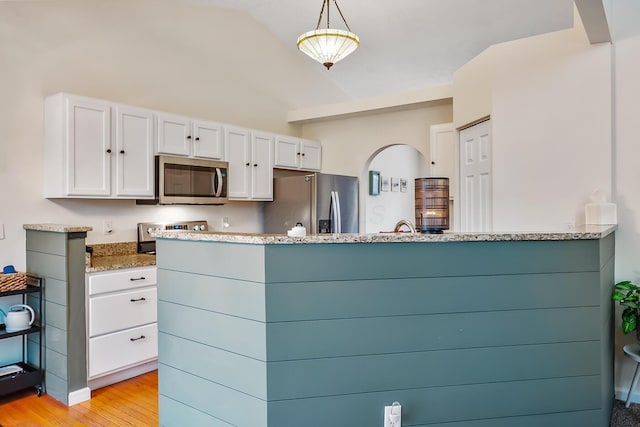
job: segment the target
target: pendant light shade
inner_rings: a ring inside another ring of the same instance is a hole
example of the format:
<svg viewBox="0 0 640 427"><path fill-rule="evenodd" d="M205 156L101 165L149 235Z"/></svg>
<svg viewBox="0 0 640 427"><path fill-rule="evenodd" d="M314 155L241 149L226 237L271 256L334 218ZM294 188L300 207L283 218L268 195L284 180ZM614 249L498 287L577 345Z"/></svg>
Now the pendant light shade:
<svg viewBox="0 0 640 427"><path fill-rule="evenodd" d="M356 50L360 43L359 38L356 34L351 31L338 6L336 0L333 1L347 29L345 30L330 28L329 0L324 0L316 29L311 31L306 32L299 37L297 41L297 45L300 50L329 69L337 62L344 58ZM327 25L326 29L320 29L320 25L326 7Z"/></svg>

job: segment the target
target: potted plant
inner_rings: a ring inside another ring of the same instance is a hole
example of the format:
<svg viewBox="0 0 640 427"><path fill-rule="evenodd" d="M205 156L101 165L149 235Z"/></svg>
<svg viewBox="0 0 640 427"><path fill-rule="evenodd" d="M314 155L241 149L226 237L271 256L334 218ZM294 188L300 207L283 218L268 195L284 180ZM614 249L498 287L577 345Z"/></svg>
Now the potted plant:
<svg viewBox="0 0 640 427"><path fill-rule="evenodd" d="M623 281L618 283L614 287L614 291L612 297L613 301L617 301L624 309L621 316L622 322L621 326L624 335L636 330L637 339L640 341L640 286L635 285L629 281Z"/></svg>

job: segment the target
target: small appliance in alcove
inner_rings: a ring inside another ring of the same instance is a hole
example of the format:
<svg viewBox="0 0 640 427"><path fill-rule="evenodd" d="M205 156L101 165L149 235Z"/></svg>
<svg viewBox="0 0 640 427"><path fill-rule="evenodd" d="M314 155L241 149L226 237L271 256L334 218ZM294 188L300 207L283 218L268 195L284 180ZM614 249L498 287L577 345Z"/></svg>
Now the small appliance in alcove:
<svg viewBox="0 0 640 427"><path fill-rule="evenodd" d="M424 233L439 234L449 229L449 178L439 177L415 178L415 211L416 229Z"/></svg>

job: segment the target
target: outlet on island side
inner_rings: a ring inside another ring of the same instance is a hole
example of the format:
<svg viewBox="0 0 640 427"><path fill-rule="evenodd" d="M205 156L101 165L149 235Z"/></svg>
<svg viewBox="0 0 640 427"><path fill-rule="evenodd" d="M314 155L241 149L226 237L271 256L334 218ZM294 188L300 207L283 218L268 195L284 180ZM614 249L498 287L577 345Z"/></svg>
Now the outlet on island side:
<svg viewBox="0 0 640 427"><path fill-rule="evenodd" d="M392 406L384 406L384 422L383 427L401 427L401 412L402 408L399 402L393 402Z"/></svg>

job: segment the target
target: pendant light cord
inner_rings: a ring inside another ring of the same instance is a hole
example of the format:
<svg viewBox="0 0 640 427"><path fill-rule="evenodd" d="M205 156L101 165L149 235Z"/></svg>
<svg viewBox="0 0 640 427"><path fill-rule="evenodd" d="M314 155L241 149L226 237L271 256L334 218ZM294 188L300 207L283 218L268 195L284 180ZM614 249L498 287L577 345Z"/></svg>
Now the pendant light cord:
<svg viewBox="0 0 640 427"><path fill-rule="evenodd" d="M331 28L330 27L330 6L329 4L330 0L324 0L323 3L317 24L316 29L317 30L319 29L326 6L327 16L327 29ZM333 0L334 4L340 15L348 31L351 32L351 30L338 5L336 0Z"/></svg>

